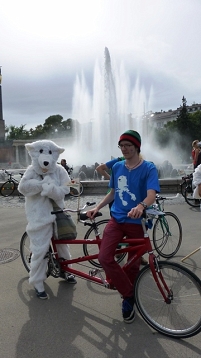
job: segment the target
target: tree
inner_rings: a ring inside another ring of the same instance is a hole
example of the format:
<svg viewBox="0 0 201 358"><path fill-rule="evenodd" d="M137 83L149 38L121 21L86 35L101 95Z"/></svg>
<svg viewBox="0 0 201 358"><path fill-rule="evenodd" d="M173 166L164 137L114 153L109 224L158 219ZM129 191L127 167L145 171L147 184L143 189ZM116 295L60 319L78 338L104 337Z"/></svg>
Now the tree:
<svg viewBox="0 0 201 358"><path fill-rule="evenodd" d="M8 127L6 127L7 139L8 140L13 140L20 139L25 140L30 138L30 132L24 129L26 125L22 125L19 127L17 127L12 125Z"/></svg>
<svg viewBox="0 0 201 358"><path fill-rule="evenodd" d="M53 115L49 117L45 120L45 122L43 126L44 133L46 137L51 136L58 136L58 132L59 133L63 130L62 123L63 117L61 115L57 114L58 115Z"/></svg>
<svg viewBox="0 0 201 358"><path fill-rule="evenodd" d="M76 132L78 135L80 126L79 122L70 118L64 121L63 118L60 114L50 116L46 119L43 125L42 124L38 125L35 129L31 128L29 131L25 129L25 125L21 125L20 127L12 126L4 128L7 135L7 140L32 139L32 140L41 139L48 139L62 137L66 136L73 140L73 136Z"/></svg>
<svg viewBox="0 0 201 358"><path fill-rule="evenodd" d="M182 102L182 106L180 106L180 111L177 117L177 127L179 132L184 135L189 136L190 122L190 116L187 110L187 102L185 97L183 95Z"/></svg>
<svg viewBox="0 0 201 358"><path fill-rule="evenodd" d="M176 120L169 122L165 125L163 129L156 130L156 139L162 148L174 145L174 146L178 148L178 152L181 153L180 155L183 161L189 160L189 154L191 151L191 142L198 137L194 137L195 131L199 127L196 125L195 127L195 122L198 122L199 120L188 113L187 106L187 102L185 97L183 95L182 102L182 106L180 106L180 110Z"/></svg>

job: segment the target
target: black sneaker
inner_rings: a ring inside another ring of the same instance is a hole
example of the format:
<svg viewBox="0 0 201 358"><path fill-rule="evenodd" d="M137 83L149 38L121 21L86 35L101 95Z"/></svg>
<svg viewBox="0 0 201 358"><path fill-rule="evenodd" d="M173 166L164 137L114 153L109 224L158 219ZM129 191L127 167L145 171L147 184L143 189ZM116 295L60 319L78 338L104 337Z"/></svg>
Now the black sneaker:
<svg viewBox="0 0 201 358"><path fill-rule="evenodd" d="M36 296L39 298L44 300L49 298L48 294L44 291L43 292L39 292L35 287Z"/></svg>
<svg viewBox="0 0 201 358"><path fill-rule="evenodd" d="M77 282L74 275L70 274L66 274L66 281L71 284L76 284Z"/></svg>
<svg viewBox="0 0 201 358"><path fill-rule="evenodd" d="M122 303L122 312L123 318L125 323L132 323L134 321L135 317L134 301L134 297L127 297L129 298L125 298Z"/></svg>
<svg viewBox="0 0 201 358"><path fill-rule="evenodd" d="M64 279L69 283L74 284L78 283L77 282L74 275L73 274L69 274L66 272L62 271L60 274L60 277Z"/></svg>

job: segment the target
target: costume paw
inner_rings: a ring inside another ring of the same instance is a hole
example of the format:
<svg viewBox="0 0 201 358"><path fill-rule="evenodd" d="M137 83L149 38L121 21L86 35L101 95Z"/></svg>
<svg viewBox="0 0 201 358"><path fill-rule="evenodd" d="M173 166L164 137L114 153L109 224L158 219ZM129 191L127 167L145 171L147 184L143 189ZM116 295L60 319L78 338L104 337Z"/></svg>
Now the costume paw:
<svg viewBox="0 0 201 358"><path fill-rule="evenodd" d="M51 195L53 192L55 185L52 183L43 183L42 186L41 196L44 196L51 197Z"/></svg>

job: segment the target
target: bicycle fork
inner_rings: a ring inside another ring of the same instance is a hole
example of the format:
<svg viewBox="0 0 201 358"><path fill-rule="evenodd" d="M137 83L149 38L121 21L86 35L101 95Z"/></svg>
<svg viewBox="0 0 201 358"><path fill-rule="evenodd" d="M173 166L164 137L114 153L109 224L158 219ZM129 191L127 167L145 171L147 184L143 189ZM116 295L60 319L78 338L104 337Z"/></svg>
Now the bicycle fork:
<svg viewBox="0 0 201 358"><path fill-rule="evenodd" d="M168 304L170 304L173 299L173 293L172 291L167 285L164 278L159 266L158 260L154 255L153 253L149 255L152 257L150 257L149 262L152 274L159 290L161 293L163 297L165 302Z"/></svg>
<svg viewBox="0 0 201 358"><path fill-rule="evenodd" d="M154 255L153 251L150 251L148 252L149 256L149 263L151 271L158 288L162 295L164 299L164 301L168 304L170 304L173 299L173 293L172 291L167 285L160 269L157 257ZM148 237L146 238L150 237L148 236L145 224L146 221L143 217L142 222L142 226L145 238Z"/></svg>

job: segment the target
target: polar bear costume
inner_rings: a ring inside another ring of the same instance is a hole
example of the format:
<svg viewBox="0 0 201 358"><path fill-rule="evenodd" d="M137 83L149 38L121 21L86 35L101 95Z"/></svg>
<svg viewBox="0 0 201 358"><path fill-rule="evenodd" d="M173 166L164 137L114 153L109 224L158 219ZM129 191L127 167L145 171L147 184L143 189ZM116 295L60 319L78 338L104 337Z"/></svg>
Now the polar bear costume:
<svg viewBox="0 0 201 358"><path fill-rule="evenodd" d="M44 281L46 278L47 259L44 259L49 247L53 231L53 223L55 220L55 215L50 214L53 209L50 199L53 199L60 208L65 208L64 200L65 196L70 190L68 184L71 180L63 166L56 164L60 154L64 152L64 148L58 146L53 142L49 140L41 140L35 142L26 144L25 146L32 160L31 164L26 170L19 184L19 190L25 197L25 209L28 223L26 229L28 235L30 239L30 249L32 253L30 274L29 279L29 283L33 285L38 292L44 292ZM71 257L68 249L68 245L59 245L58 251L59 255L68 259Z"/></svg>

